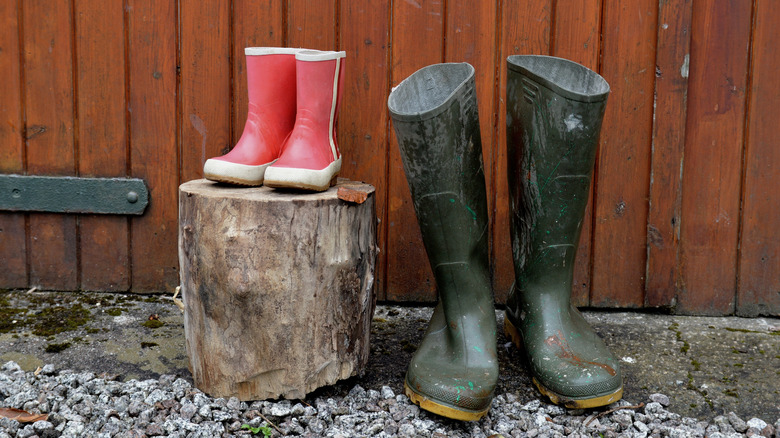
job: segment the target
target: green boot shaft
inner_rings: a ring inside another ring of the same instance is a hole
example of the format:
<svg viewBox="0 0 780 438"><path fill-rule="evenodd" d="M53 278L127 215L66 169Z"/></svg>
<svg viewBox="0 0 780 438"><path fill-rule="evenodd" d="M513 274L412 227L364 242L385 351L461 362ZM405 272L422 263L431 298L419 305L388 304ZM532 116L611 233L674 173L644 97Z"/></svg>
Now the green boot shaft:
<svg viewBox="0 0 780 438"><path fill-rule="evenodd" d="M601 87L600 101L581 101L591 96L581 96L557 86L552 80L539 77L533 74L536 69L547 67L548 57L534 57L534 70L528 70L510 63L506 95L517 97L508 100L507 123L508 180L509 184L511 220L512 244L516 272L524 272L527 265L541 263L540 257L549 247L554 248L563 245L571 248L564 258L544 267L565 273L572 266L587 204L599 134L609 88L605 83L591 83L593 88ZM571 79L582 88L575 91L583 92L590 83L582 79ZM522 276L518 279L523 283L527 280Z"/></svg>

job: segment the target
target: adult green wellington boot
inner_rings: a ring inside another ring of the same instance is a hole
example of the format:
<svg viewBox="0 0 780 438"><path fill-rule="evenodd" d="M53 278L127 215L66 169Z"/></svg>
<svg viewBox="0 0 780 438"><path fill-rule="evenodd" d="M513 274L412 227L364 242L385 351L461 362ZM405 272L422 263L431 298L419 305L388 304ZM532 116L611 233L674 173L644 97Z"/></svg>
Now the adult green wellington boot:
<svg viewBox="0 0 780 438"><path fill-rule="evenodd" d="M398 85L389 96L388 103L425 248L434 274L439 300L422 343L412 358L405 379L405 393L423 409L450 418L469 421L481 418L490 408L498 374L496 347L496 322L488 271L488 227L485 186L473 67L466 63L432 65L417 71Z"/></svg>
<svg viewBox="0 0 780 438"><path fill-rule="evenodd" d="M508 71L507 94L507 130L508 176L511 218L510 224L515 274L515 283L508 297L504 329L518 347L524 347L529 360L534 383L553 402L571 408L587 408L608 405L622 397L622 380L618 362L571 302L571 291L575 255L588 198L600 130L609 89L608 83L596 73L574 62L548 56L511 56L507 59Z"/></svg>

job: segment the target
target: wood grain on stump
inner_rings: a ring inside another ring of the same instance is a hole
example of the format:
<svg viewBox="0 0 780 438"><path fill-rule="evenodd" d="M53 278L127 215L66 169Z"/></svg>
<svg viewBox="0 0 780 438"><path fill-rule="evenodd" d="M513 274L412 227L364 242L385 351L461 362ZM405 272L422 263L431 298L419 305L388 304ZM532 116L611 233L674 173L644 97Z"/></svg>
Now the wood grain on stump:
<svg viewBox="0 0 780 438"><path fill-rule="evenodd" d="M204 179L181 184L179 200L179 251L182 291L185 307L185 327L186 347L195 386L214 397L235 396L244 401L284 397L290 399L302 398L315 389L363 372L368 357L370 325L375 305L374 276L377 250L374 188L370 185L342 180L322 194L276 190L264 187L240 188L217 184ZM338 186L346 186L367 193L366 201L359 204L338 199Z"/></svg>

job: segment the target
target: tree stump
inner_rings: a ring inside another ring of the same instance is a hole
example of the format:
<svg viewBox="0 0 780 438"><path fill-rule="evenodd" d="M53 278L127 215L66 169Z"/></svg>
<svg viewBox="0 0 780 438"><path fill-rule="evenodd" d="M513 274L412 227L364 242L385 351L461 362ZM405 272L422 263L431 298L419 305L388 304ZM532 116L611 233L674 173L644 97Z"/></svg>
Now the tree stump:
<svg viewBox="0 0 780 438"><path fill-rule="evenodd" d="M374 187L340 179L339 184L320 194L277 190L264 187L236 188L202 180L191 181L180 185L179 208L179 251L186 345L195 386L214 397L237 397L242 400L278 398L299 399L315 389L363 372L368 358L370 325L375 306L374 274L377 249ZM363 202L338 199L339 187L367 194Z"/></svg>

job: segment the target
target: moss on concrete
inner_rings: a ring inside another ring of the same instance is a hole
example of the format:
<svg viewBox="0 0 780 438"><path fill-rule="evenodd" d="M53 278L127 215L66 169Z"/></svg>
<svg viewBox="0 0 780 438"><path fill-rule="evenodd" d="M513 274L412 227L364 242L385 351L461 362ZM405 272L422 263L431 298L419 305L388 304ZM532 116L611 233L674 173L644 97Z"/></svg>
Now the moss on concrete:
<svg viewBox="0 0 780 438"><path fill-rule="evenodd" d="M59 353L63 351L71 346L71 342L63 342L65 343L60 343L48 344L45 349L44 351L47 353Z"/></svg>
<svg viewBox="0 0 780 438"><path fill-rule="evenodd" d="M91 317L90 311L86 309L79 303L68 307L64 306L57 306L47 307L38 312L31 317L31 321L33 324L33 329L32 333L39 336L50 336L67 331L72 331L86 324Z"/></svg>
<svg viewBox="0 0 780 438"><path fill-rule="evenodd" d="M156 319L150 319L140 324L143 326L152 329L160 328L160 327L164 326L164 322L161 321Z"/></svg>
<svg viewBox="0 0 780 438"><path fill-rule="evenodd" d="M765 331L760 331L740 328L726 327L724 329L731 332L746 333L763 334L772 336L776 336L780 335L780 330L769 331L763 332Z"/></svg>

